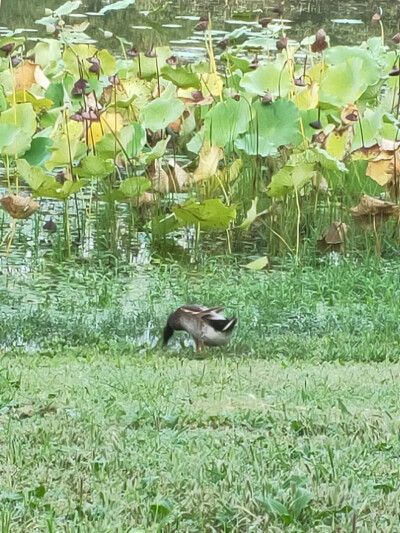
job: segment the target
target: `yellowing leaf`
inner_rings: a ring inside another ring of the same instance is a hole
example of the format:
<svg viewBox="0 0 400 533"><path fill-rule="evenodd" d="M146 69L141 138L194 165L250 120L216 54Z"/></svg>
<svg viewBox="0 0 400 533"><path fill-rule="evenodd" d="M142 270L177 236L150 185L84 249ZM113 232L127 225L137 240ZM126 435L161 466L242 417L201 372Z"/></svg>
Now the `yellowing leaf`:
<svg viewBox="0 0 400 533"><path fill-rule="evenodd" d="M392 181L395 177L399 178L400 170L400 155L398 155L398 152L393 153L385 152L381 152L375 159L369 162L366 171L366 175L370 177L380 185L383 186L387 184ZM396 157L396 166L394 163L394 157Z"/></svg>
<svg viewBox="0 0 400 533"><path fill-rule="evenodd" d="M40 66L34 63L28 61L24 61L22 65L15 69L14 73L15 87L15 91L24 90L29 90L34 83L45 89L47 89L50 84L50 82L47 77L42 70Z"/></svg>
<svg viewBox="0 0 400 533"><path fill-rule="evenodd" d="M316 108L318 106L319 86L316 82L312 82L311 84L299 91L294 99L294 103L295 103L299 110L303 111Z"/></svg>
<svg viewBox="0 0 400 533"><path fill-rule="evenodd" d="M261 270L268 267L269 265L269 260L267 256L263 256L254 261L251 262L244 266L248 269L253 270Z"/></svg>
<svg viewBox="0 0 400 533"><path fill-rule="evenodd" d="M324 145L325 150L332 156L340 160L342 160L348 152L350 148L352 140L353 134L352 128L341 128L343 129L333 131L326 137Z"/></svg>
<svg viewBox="0 0 400 533"><path fill-rule="evenodd" d="M204 96L212 95L213 96L221 96L223 88L223 83L221 77L217 74L213 73L210 73L202 75L201 80L201 91Z"/></svg>
<svg viewBox="0 0 400 533"><path fill-rule="evenodd" d="M199 164L194 172L193 177L193 182L199 182L204 181L212 177L216 174L218 166L219 161L223 158L223 150L216 146L209 146L209 144L205 142L202 147L199 153Z"/></svg>
<svg viewBox="0 0 400 533"><path fill-rule="evenodd" d="M100 141L105 133L115 132L119 132L124 126L123 118L120 113L115 113L111 111L107 111L101 115L99 122L93 122L89 124L88 129L87 135L88 141L88 145L91 149L99 141Z"/></svg>
<svg viewBox="0 0 400 533"><path fill-rule="evenodd" d="M166 171L162 167L159 159L154 161L154 173L151 177L152 182L154 190L161 193L165 193L169 191L169 177Z"/></svg>

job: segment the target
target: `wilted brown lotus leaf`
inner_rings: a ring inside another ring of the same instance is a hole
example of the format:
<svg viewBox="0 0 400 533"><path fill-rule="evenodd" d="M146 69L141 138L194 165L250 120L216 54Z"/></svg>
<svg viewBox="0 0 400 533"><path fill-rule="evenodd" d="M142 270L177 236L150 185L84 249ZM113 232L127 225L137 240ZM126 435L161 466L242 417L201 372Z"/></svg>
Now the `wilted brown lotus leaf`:
<svg viewBox="0 0 400 533"><path fill-rule="evenodd" d="M338 222L334 221L331 225L325 232L322 238L317 241L317 248L322 251L331 251L342 252L345 241L347 230L347 225L342 222Z"/></svg>
<svg viewBox="0 0 400 533"><path fill-rule="evenodd" d="M130 199L131 204L135 207L153 203L156 201L157 197L155 194L149 192L145 192L145 193L138 197L139 198L134 198Z"/></svg>
<svg viewBox="0 0 400 533"><path fill-rule="evenodd" d="M389 184L396 178L399 179L400 169L400 156L398 152L381 151L377 157L371 161L369 161L366 171L366 175L370 177L380 185L383 186Z"/></svg>
<svg viewBox="0 0 400 533"><path fill-rule="evenodd" d="M182 120L183 119L179 118L178 119L168 124L168 128L172 133L179 134L180 131L182 127Z"/></svg>
<svg viewBox="0 0 400 533"><path fill-rule="evenodd" d="M327 181L322 174L318 171L314 171L313 174L312 180L312 184L313 188L324 194L329 194L329 186Z"/></svg>
<svg viewBox="0 0 400 533"><path fill-rule="evenodd" d="M363 195L358 205L350 209L356 223L365 229L375 229L380 224L385 222L390 216L399 217L399 207L397 204L366 195Z"/></svg>
<svg viewBox="0 0 400 533"><path fill-rule="evenodd" d="M30 196L26 196L16 195L13 194L8 196L3 196L1 199L1 203L4 209L15 219L26 219L32 214L39 209L40 206L39 203L34 200Z"/></svg>
<svg viewBox="0 0 400 533"><path fill-rule="evenodd" d="M152 172L150 178L152 182L154 190L161 193L165 193L169 192L169 177L166 171L162 167L160 162L157 158L151 166Z"/></svg>
<svg viewBox="0 0 400 533"><path fill-rule="evenodd" d="M345 106L345 107L341 112L341 120L344 125L348 125L358 120L359 118L359 113L356 105L354 104L349 104Z"/></svg>
<svg viewBox="0 0 400 533"><path fill-rule="evenodd" d="M380 154L382 150L378 144L374 144L373 146L367 147L361 147L358 149L352 152L351 157L351 161L362 160L370 160L375 158Z"/></svg>
<svg viewBox="0 0 400 533"><path fill-rule="evenodd" d="M175 192L180 192L183 188L185 184L189 181L189 174L179 165L172 159L168 160L168 164L171 170L170 183L171 190Z"/></svg>
<svg viewBox="0 0 400 533"><path fill-rule="evenodd" d="M40 66L36 64L29 61L26 61L14 70L15 89L16 91L21 90L29 90L34 83L35 83L44 89L46 89L50 86L50 81L44 73Z"/></svg>
<svg viewBox="0 0 400 533"><path fill-rule="evenodd" d="M193 182L199 182L204 181L212 177L216 174L218 167L219 162L223 157L223 150L218 147L213 145L211 146L205 142L202 147L199 153L199 162L198 166L194 172L193 177Z"/></svg>

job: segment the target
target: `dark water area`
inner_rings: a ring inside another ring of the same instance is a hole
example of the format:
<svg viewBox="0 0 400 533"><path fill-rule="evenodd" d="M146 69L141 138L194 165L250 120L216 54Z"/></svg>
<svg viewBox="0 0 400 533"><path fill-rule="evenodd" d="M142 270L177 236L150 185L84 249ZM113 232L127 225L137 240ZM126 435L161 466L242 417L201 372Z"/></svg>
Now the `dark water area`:
<svg viewBox="0 0 400 533"><path fill-rule="evenodd" d="M121 47L115 36L123 38L140 48L170 44L175 51L188 55L190 49L194 57L202 52L202 34L193 31L198 18L203 15L210 14L214 31L222 35L244 26L254 33L262 30L257 23L258 18L269 16L279 19L279 15L273 12L274 3L262 1L188 1L184 0L173 2L138 0L126 9L121 11L111 11L102 16L96 15L104 6L113 3L96 0L83 2L80 8L67 19L70 24L79 24L88 19L90 25L86 33L100 45L116 51ZM371 24L371 17L382 8L382 20L388 42L399 29L400 1L349 1L293 0L284 2L283 17L288 37L300 41L305 37L313 34L322 26L331 38L331 44L357 44L369 37L380 34L379 24ZM3 0L0 8L2 24L1 33L7 34L7 30L25 29L25 34L33 39L46 34L44 26L34 23L45 15L45 8L56 9L62 2L51 0L44 2L40 0ZM112 38L104 39L104 30L114 33Z"/></svg>

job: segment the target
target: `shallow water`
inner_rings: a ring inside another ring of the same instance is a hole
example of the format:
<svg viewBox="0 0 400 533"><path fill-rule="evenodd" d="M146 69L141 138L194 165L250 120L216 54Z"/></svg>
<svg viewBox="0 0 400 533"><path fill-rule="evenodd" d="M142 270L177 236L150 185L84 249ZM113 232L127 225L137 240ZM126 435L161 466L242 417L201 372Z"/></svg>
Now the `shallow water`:
<svg viewBox="0 0 400 533"><path fill-rule="evenodd" d="M223 34L241 26L247 27L253 34L262 30L256 22L258 18L265 16L280 17L271 11L271 7L278 4L261 0L229 0L195 1L183 0L171 2L147 0L136 0L135 4L123 11L112 11L102 16L95 15L104 6L113 3L96 0L86 0L79 9L69 19L70 24L77 24L87 20L91 23L87 32L90 37L111 49L118 50L120 46L116 38L104 39L104 29L131 42L139 48L148 48L152 46L170 43L176 52L195 57L202 54L202 34L193 30L199 17L209 13L212 19L213 27L223 38ZM380 33L379 25L371 25L371 16L382 7L383 13L383 21L388 39L398 31L399 23L400 2L391 0L373 1L356 1L291 0L286 1L283 16L287 20L288 34L290 38L300 40L306 36L314 34L320 27L324 27L331 39L332 44L358 43L367 38ZM49 0L45 3L41 0L3 0L0 10L2 22L1 33L5 34L7 30L25 28L27 36L34 38L38 35L45 35L44 27L34 23L43 16L45 7L55 9L61 4L56 0Z"/></svg>

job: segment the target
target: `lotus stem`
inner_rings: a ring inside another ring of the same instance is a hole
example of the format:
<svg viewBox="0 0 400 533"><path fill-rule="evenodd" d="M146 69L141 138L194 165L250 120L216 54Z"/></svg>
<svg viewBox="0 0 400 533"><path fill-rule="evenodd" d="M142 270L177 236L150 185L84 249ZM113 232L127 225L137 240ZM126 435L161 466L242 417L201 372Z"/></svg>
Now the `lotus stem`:
<svg viewBox="0 0 400 533"><path fill-rule="evenodd" d="M296 259L300 258L299 257L300 243L300 230L301 212L299 200L298 190L299 189L295 188L296 199L297 215L296 237Z"/></svg>

